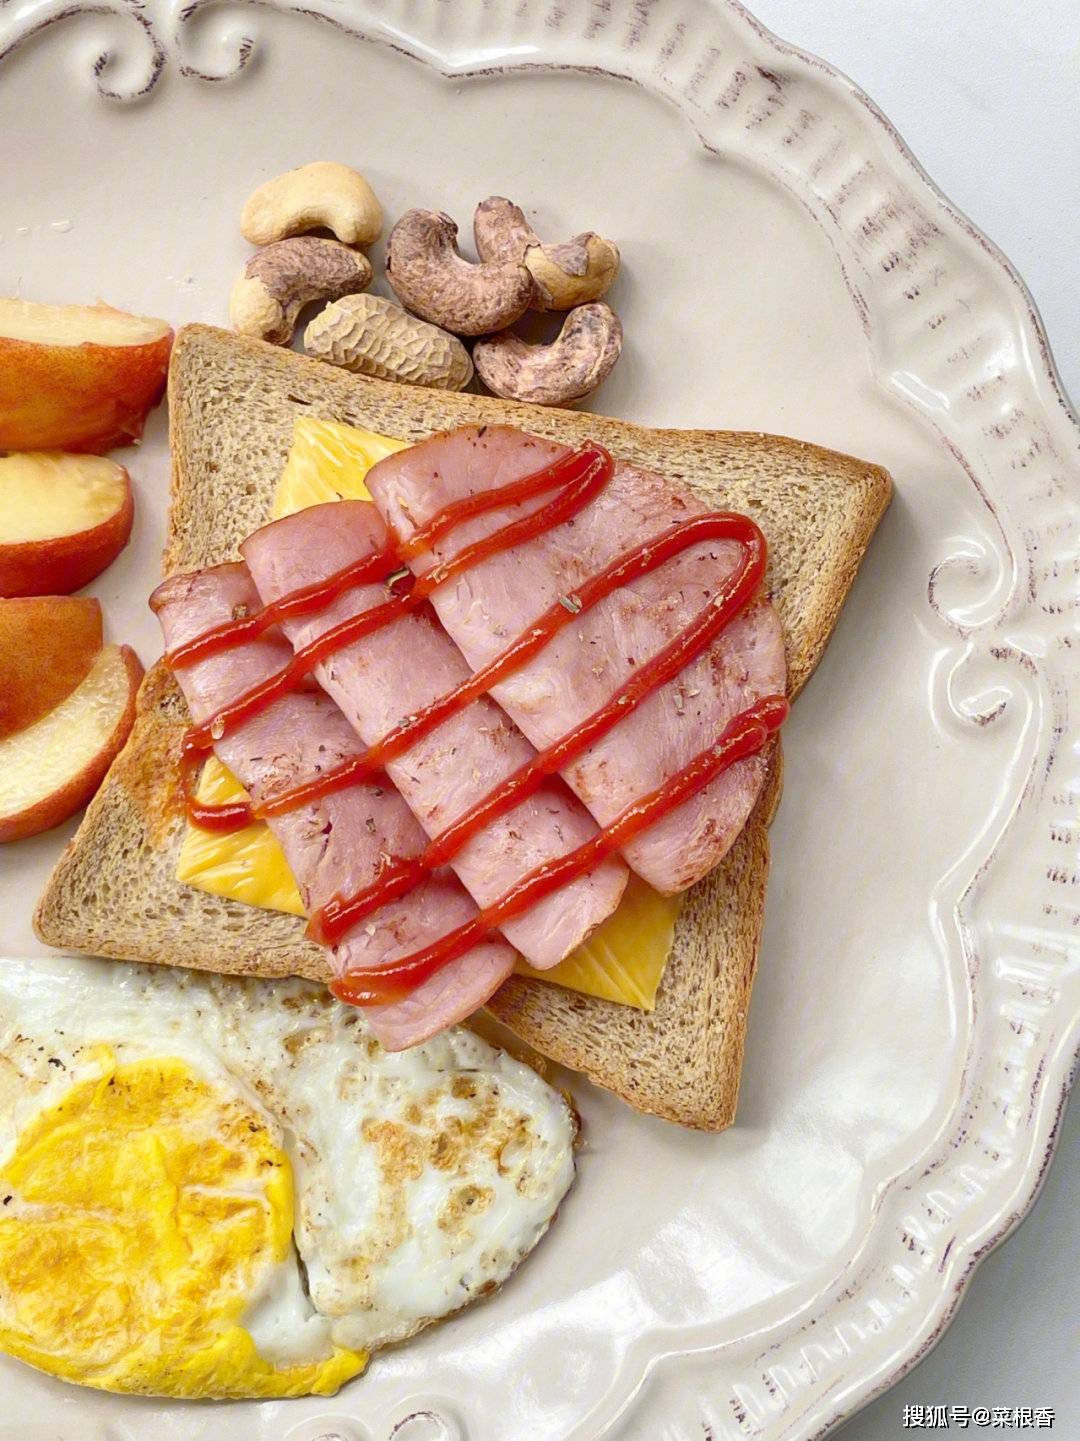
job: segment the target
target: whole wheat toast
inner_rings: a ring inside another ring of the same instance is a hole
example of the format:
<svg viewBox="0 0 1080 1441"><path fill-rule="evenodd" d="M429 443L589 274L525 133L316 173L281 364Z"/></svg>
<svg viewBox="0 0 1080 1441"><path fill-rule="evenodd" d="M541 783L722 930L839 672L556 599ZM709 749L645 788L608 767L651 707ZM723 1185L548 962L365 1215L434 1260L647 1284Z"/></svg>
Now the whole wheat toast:
<svg viewBox="0 0 1080 1441"><path fill-rule="evenodd" d="M237 558L239 542L266 521L297 419L305 415L344 422L414 442L460 424L506 423L572 445L592 436L619 457L684 482L712 506L747 512L761 526L769 545L768 588L784 626L791 696L797 694L817 664L892 488L887 473L876 466L804 443L770 435L648 429L599 416L509 403L491 398L419 389L356 377L301 356L205 326L188 326L176 338L169 378L172 502L164 556L165 575ZM742 833L721 865L689 893L653 1012L647 1013L526 978L512 977L489 1004L498 1018L543 1054L583 1072L636 1107L692 1127L716 1130L730 1124L735 1112L749 998L762 924L768 865L767 827L779 795L781 763L775 746L768 784ZM54 871L34 915L37 935L48 944L103 955L242 974L329 976L326 953L303 937L303 920L206 894L176 881L174 868L185 825L177 759L187 714L180 692L160 663L143 681L133 733Z"/></svg>

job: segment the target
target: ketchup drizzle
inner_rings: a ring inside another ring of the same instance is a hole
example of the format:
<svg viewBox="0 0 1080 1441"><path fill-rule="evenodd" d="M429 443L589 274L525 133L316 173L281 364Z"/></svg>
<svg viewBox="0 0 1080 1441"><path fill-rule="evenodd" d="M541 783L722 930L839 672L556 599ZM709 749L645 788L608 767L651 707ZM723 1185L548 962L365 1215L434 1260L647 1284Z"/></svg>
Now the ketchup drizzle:
<svg viewBox="0 0 1080 1441"><path fill-rule="evenodd" d="M180 761L181 786L184 798L186 811L191 821L202 829L218 832L231 833L251 824L255 818L253 806L247 798L228 803L213 803L201 801L198 797L196 787L196 775L203 763L204 757L201 752L194 750L185 751L182 745Z"/></svg>
<svg viewBox="0 0 1080 1441"><path fill-rule="evenodd" d="M438 587L488 558L569 520L595 496L612 475L615 463L604 448L591 442L541 470L502 487L460 499L442 509L404 543L376 551L325 578L177 646L165 657L174 670L250 640L281 621L319 612L350 587L396 578L401 562L428 551L441 536L479 515L556 490L560 493L531 514L502 526L423 574L384 603L343 621L295 652L289 664L186 733L181 750L181 774L190 819L209 830L234 830L259 817L277 816L372 775L535 656L560 630L621 586L648 573L696 542L734 540L741 546L742 560L689 625L629 678L605 704L458 817L413 858L391 858L374 883L351 897L335 897L309 920L309 935L334 946L355 924L408 891L432 871L452 860L477 832L527 798L704 651L753 598L763 580L766 556L764 537L749 517L724 512L692 517L625 554L551 608L482 669L411 716L360 755L327 772L279 792L254 809L246 800L215 806L196 799L193 776L206 752L224 735L297 687L316 665L342 647L419 609ZM769 695L735 716L719 740L649 795L639 799L582 846L537 868L470 921L418 952L376 970L350 972L331 984L336 996L360 1007L397 1000L505 923L565 884L587 873L738 760L760 750L783 721L788 709L785 697Z"/></svg>
<svg viewBox="0 0 1080 1441"><path fill-rule="evenodd" d="M614 469L610 453L598 446L586 446L530 477L497 490L468 497L438 514L408 545L410 555L418 536L442 534L451 527L445 517L457 508L463 513L451 524L510 503L565 484L559 496L522 520L516 521L463 548L452 560L434 567L413 583L408 593L348 619L300 649L286 666L217 712L213 717L188 731L184 741L184 751L209 751L213 742L295 688L316 665L337 650L418 609L439 586L501 551L558 525L580 511L604 485ZM350 586L391 573L402 557L402 549L385 549L332 575L324 580L269 605L258 616L271 615L261 629L284 619L319 611ZM225 624L168 654L165 659L173 668L217 652L251 637L252 616ZM356 575L370 565L372 574ZM342 784L357 778L351 772Z"/></svg>
<svg viewBox="0 0 1080 1441"><path fill-rule="evenodd" d="M318 612L344 590L360 584L378 581L391 573L399 563L398 554L389 547L362 558L321 581L299 589L249 616L238 616L172 649L165 656L166 663L174 670L257 637L272 626L290 618Z"/></svg>
<svg viewBox="0 0 1080 1441"><path fill-rule="evenodd" d="M326 945L336 944L350 927L411 888L419 879L451 861L477 832L536 792L545 781L574 760L705 650L748 602L762 581L765 564L765 539L750 519L730 512L694 517L619 559L574 594L581 608L570 611L558 603L542 616L520 638L462 684L419 711L362 756L317 778L306 787L308 799L337 787L337 777L350 768L366 773L367 765L385 764L539 652L560 630L623 583L651 571L690 545L703 540L737 539L743 543L743 560L688 627L633 673L606 703L567 734L503 780L500 786L455 819L415 858L396 860L382 870L376 883L347 900L333 899L310 921L308 935ZM278 815L290 798L289 794L263 807L256 815Z"/></svg>
<svg viewBox="0 0 1080 1441"><path fill-rule="evenodd" d="M652 792L627 806L617 818L583 845L536 868L469 921L418 952L377 969L351 971L329 983L333 995L361 1008L399 1000L452 960L460 957L507 921L519 915L563 885L591 871L661 817L700 790L738 760L761 750L786 717L789 702L782 696L768 696L754 703L731 721L718 741Z"/></svg>

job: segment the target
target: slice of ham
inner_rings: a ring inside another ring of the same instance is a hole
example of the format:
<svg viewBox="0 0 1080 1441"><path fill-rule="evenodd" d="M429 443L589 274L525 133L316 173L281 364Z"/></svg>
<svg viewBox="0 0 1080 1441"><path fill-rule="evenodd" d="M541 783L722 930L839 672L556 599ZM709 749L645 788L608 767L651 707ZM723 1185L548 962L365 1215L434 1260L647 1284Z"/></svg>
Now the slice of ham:
<svg viewBox="0 0 1080 1441"><path fill-rule="evenodd" d="M600 494L572 519L532 540L494 556L434 592L433 605L443 625L474 669L486 664L560 597L570 601L577 587L632 548L707 508L687 491L660 476L622 463ZM494 697L538 750L547 747L603 705L636 668L682 630L710 599L740 557L736 542L701 543L577 617L538 657L492 689ZM757 698L785 690L786 669L782 629L772 604L761 599L734 621L702 656L654 694L562 774L602 825L714 743L730 719ZM519 480L568 453L566 448L506 426L452 431L381 461L367 476L368 489L395 536L402 541L452 501ZM640 836L623 853L634 870L661 892L676 893L706 875L725 854L750 814L766 774L765 754L745 758ZM550 494L464 522L411 564L417 575L456 554L462 546L542 506Z"/></svg>
<svg viewBox="0 0 1080 1441"><path fill-rule="evenodd" d="M368 745L376 743L403 719L470 677L463 656L428 611L414 613L340 649L314 669L315 676ZM531 745L493 701L485 696L448 720L386 767L389 775L429 836L434 836L536 755ZM375 506L361 501L340 501L305 509L258 530L240 547L264 604L322 580L388 545L389 536ZM477 834L452 860L453 869L480 906L491 904L531 870L587 841L598 830L593 819L557 778ZM618 906L628 875L620 861L612 860L561 889L503 927L503 934L536 968L547 968L560 961ZM296 647L305 645L342 622L390 599L384 583L352 587L315 615L284 622L282 628Z"/></svg>
<svg viewBox="0 0 1080 1441"><path fill-rule="evenodd" d="M427 839L401 797L386 781L352 786L270 821L309 912L339 893L348 894L374 881L386 855L416 855ZM256 804L277 790L364 751L349 722L327 695L314 689L297 691L277 701L214 743L215 753L245 787ZM515 957L509 945L497 940L480 945L438 973L403 1000L365 1011L375 1033L389 1051L417 1044L467 1016L483 1004L511 971ZM379 967L419 949L476 915L476 906L455 877L446 871L435 873L407 895L352 929L334 952L335 971ZM151 597L169 650L259 605L258 595L245 566L232 563L167 580ZM291 659L292 647L280 632L272 629L259 638L176 669L176 676L197 725Z"/></svg>

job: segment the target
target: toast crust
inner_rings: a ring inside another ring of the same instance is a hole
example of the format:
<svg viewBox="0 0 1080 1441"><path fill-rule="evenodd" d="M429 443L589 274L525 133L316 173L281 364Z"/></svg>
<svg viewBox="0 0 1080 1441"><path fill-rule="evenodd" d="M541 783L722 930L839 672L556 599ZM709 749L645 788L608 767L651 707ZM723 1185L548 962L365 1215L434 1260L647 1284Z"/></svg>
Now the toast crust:
<svg viewBox="0 0 1080 1441"><path fill-rule="evenodd" d="M758 433L650 429L608 418L370 380L259 342L196 324L181 329L174 346L169 382L172 501L164 558L165 575L237 558L239 542L265 522L298 417L310 416L352 424L414 442L456 425L507 423L571 445L594 437L621 459L665 473L696 491L709 505L750 513L766 535L770 552L766 584L784 626L791 696L801 689L821 657L869 541L891 498L891 481L882 468L807 443ZM498 1019L541 1053L584 1073L640 1110L696 1128L720 1130L734 1118L750 994L760 941L769 861L767 828L779 800L783 754L776 743L765 788L746 826L722 864L689 893L653 1013L645 1013L522 977L511 978L489 1004ZM176 757L187 718L183 697L160 662L143 680L133 733L56 867L35 913L35 931L44 942L70 950L240 974L329 977L325 951L305 939L303 920L202 893L174 879L184 823Z"/></svg>
<svg viewBox="0 0 1080 1441"><path fill-rule="evenodd" d="M686 484L708 503L748 513L762 528L771 550L765 584L786 628L790 696L797 695L820 659L867 546L892 496L891 478L882 467L810 443L760 432L654 429L611 418L463 393L427 390L360 377L286 350L202 325L189 325L178 332L169 373L169 433L173 464L169 529L163 556L165 575L239 558L238 544L265 522L298 418L310 416L368 428L412 443L461 425L508 424L572 446L593 437L621 458ZM816 527L790 523L812 517L825 498L813 485L828 477L830 512ZM255 415L237 427L235 411L241 402L257 413L258 445L249 447ZM197 382L207 374L237 387L215 396Z"/></svg>
<svg viewBox="0 0 1080 1441"><path fill-rule="evenodd" d="M332 974L325 949L304 938L305 920L203 892L176 880L176 868L186 821L179 769L180 742L190 721L183 695L161 660L148 671L138 692L135 721L127 742L89 806L78 831L60 857L34 913L34 930L43 942L71 951L240 975L274 977L295 975L326 982Z"/></svg>

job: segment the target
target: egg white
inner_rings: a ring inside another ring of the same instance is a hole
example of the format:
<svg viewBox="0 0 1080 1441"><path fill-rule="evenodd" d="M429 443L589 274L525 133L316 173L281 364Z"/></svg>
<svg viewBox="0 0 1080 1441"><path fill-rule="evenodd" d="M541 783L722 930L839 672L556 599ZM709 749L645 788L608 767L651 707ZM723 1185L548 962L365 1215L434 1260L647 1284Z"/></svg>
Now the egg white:
<svg viewBox="0 0 1080 1441"><path fill-rule="evenodd" d="M295 980L274 983L115 963L67 960L0 963L0 1168L7 1164L28 1124L94 1071L102 1045L110 1047L119 1063L169 1058L184 1062L200 1080L255 1110L292 1164L295 1187L294 1248L248 1299L243 1324L264 1361L283 1366L319 1362L336 1347L364 1352L403 1338L498 1286L542 1236L572 1181L575 1120L565 1100L533 1071L460 1027L407 1052L386 1054L370 1034L360 1013L333 1000L323 988Z"/></svg>

